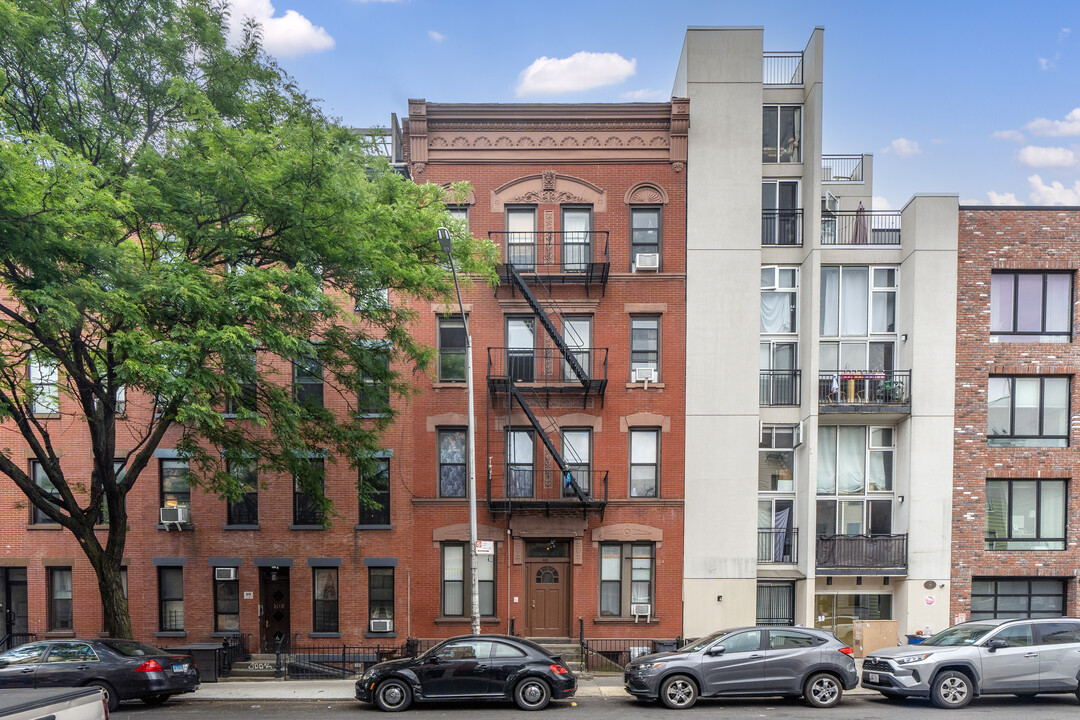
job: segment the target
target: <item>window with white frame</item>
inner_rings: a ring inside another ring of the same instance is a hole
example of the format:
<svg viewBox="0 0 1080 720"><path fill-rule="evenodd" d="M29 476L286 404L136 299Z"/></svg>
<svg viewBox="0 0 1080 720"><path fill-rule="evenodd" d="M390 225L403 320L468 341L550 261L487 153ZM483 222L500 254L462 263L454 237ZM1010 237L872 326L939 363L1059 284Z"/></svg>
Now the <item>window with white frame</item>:
<svg viewBox="0 0 1080 720"><path fill-rule="evenodd" d="M442 615L451 617L469 615L466 604L465 578L471 571L469 565L471 553L466 552L468 545L461 543L443 543L441 547L442 567ZM480 615L492 617L495 613L495 580L496 554L477 555Z"/></svg>
<svg viewBox="0 0 1080 720"><path fill-rule="evenodd" d="M660 430L656 428L632 428L629 433L630 455L630 498L645 497L653 498L658 497L659 463L660 453Z"/></svg>
<svg viewBox="0 0 1080 720"><path fill-rule="evenodd" d="M893 491L893 476L895 445L895 430L889 427L820 425L818 429L817 488L817 535L822 536L845 535L886 535L892 533Z"/></svg>
<svg viewBox="0 0 1080 720"><path fill-rule="evenodd" d="M820 367L822 372L839 371L894 371L896 336L896 296L898 284L898 270L893 266L822 266L821 272L820 335Z"/></svg>
<svg viewBox="0 0 1080 720"><path fill-rule="evenodd" d="M797 163L802 161L801 151L802 113L802 106L766 105L763 109L763 138L762 163Z"/></svg>
<svg viewBox="0 0 1080 720"><path fill-rule="evenodd" d="M58 382L59 374L57 361L35 354L30 357L29 370L29 375L32 391L31 410L34 415L50 415L59 413L59 387Z"/></svg>
<svg viewBox="0 0 1080 720"><path fill-rule="evenodd" d="M759 445L758 502L758 562L793 562L794 552L795 449L800 443L799 433L800 429L798 425L767 425L762 427Z"/></svg>
<svg viewBox="0 0 1080 720"><path fill-rule="evenodd" d="M562 456L574 480L584 494L589 495L591 491L591 455L592 433L591 429L567 429L561 431ZM574 492L567 482L563 482L563 496L574 496Z"/></svg>
<svg viewBox="0 0 1080 720"><path fill-rule="evenodd" d="M30 460L30 472L31 478L35 484L45 492L59 500L60 496L59 492L50 480L43 464L37 460ZM37 525L58 524L36 505L32 506L31 523Z"/></svg>
<svg viewBox="0 0 1080 720"><path fill-rule="evenodd" d="M636 316L631 318L631 380L635 380L638 369L651 369L653 378L659 380L659 332L660 318L655 316Z"/></svg>
<svg viewBox="0 0 1080 720"><path fill-rule="evenodd" d="M798 268L781 266L762 266L761 271L761 299L760 330L761 334L796 334L797 330Z"/></svg>
<svg viewBox="0 0 1080 720"><path fill-rule="evenodd" d="M600 616L630 617L635 609L640 610L645 608L632 606L648 605L648 615L656 615L656 610L653 602L654 594L654 545L650 543L603 543L600 547Z"/></svg>
<svg viewBox="0 0 1080 720"><path fill-rule="evenodd" d="M216 568L211 568L211 572L214 572L213 591L214 609L214 632L232 632L239 631L240 595L238 579L217 579Z"/></svg>
<svg viewBox="0 0 1080 720"><path fill-rule="evenodd" d="M802 216L798 181L779 181L771 180L762 182L762 231L761 244L767 246L798 246L802 244L801 222Z"/></svg>

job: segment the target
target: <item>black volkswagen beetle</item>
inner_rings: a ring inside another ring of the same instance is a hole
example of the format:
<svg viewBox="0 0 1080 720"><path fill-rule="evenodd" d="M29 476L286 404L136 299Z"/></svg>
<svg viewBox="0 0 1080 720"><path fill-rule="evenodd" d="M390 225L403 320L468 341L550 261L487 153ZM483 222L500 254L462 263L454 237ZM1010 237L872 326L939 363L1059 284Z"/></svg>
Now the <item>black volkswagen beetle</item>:
<svg viewBox="0 0 1080 720"><path fill-rule="evenodd" d="M562 660L535 643L515 637L498 635L476 635L451 638L418 657L380 663L369 668L356 684L356 698L390 712L406 710L412 702L464 700L514 701L522 710L541 710L553 699L570 698L576 691L576 677Z"/></svg>

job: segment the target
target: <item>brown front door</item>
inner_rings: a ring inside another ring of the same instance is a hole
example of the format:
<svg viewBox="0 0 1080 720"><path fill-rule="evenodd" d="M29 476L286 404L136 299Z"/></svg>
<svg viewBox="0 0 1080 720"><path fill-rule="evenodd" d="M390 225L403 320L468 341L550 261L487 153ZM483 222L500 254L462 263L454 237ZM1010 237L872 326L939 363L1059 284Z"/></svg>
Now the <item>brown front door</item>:
<svg viewBox="0 0 1080 720"><path fill-rule="evenodd" d="M290 598L289 567L260 567L260 646L263 653L276 653L278 638L288 638L291 630L289 596Z"/></svg>
<svg viewBox="0 0 1080 720"><path fill-rule="evenodd" d="M569 617L570 575L569 542L565 541L526 542L525 583L527 590L526 601L526 634L533 637L570 637Z"/></svg>

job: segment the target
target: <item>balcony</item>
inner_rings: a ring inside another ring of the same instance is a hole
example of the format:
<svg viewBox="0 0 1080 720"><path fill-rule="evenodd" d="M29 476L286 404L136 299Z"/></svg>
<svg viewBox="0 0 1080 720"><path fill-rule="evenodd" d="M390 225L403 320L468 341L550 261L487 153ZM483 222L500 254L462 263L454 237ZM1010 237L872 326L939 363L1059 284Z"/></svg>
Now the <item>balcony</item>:
<svg viewBox="0 0 1080 720"><path fill-rule="evenodd" d="M762 211L762 246L778 246L801 247L803 243L802 221L803 217L803 209L766 209Z"/></svg>
<svg viewBox="0 0 1080 720"><path fill-rule="evenodd" d="M603 510L607 503L608 495L608 471L577 469L570 470L585 496L584 502L578 497L557 468L540 470L530 467L507 465L492 466L488 476L487 497L489 510L493 513L527 509L547 511L563 509Z"/></svg>
<svg viewBox="0 0 1080 720"><path fill-rule="evenodd" d="M780 529L758 529L758 538L757 560L758 564L793 564L797 562L798 532L796 528L782 528Z"/></svg>
<svg viewBox="0 0 1080 720"><path fill-rule="evenodd" d="M910 413L911 395L911 371L868 370L864 371L840 370L819 373L819 412L824 413Z"/></svg>
<svg viewBox="0 0 1080 720"><path fill-rule="evenodd" d="M520 274L535 277L550 283L581 284L586 286L599 284L605 288L610 269L609 248L609 233L605 231L546 231L530 232L508 231L491 231L488 237L500 247L505 263L512 265ZM500 283L505 284L511 283L505 265L499 265Z"/></svg>
<svg viewBox="0 0 1080 720"><path fill-rule="evenodd" d="M803 84L803 54L799 52L763 52L763 85L774 85L799 86Z"/></svg>
<svg viewBox="0 0 1080 720"><path fill-rule="evenodd" d="M901 242L901 215L899 211L851 211L823 212L821 224L821 246L843 245L848 246L899 246Z"/></svg>
<svg viewBox="0 0 1080 720"><path fill-rule="evenodd" d="M759 403L761 407L778 406L796 406L800 404L800 378L801 372L797 370L761 370L759 377Z"/></svg>
<svg viewBox="0 0 1080 720"><path fill-rule="evenodd" d="M907 574L907 533L895 535L821 535L817 536L816 557L816 566L819 574L852 575L878 575Z"/></svg>
<svg viewBox="0 0 1080 720"><path fill-rule="evenodd" d="M517 348L496 347L488 349L487 377L489 392L493 399L508 392L507 385L511 380L520 391L527 391L530 396L550 399L550 395L592 396L604 397L607 383L607 348L573 348L573 354L589 379L584 384L574 372L558 348L521 349Z"/></svg>
<svg viewBox="0 0 1080 720"><path fill-rule="evenodd" d="M822 155L822 183L863 183L863 155Z"/></svg>

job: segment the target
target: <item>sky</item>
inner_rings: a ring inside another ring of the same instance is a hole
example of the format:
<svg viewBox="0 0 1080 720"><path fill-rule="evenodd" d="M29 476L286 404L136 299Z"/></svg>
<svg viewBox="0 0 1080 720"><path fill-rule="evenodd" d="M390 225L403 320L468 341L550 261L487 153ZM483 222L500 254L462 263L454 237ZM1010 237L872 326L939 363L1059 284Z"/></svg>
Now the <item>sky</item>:
<svg viewBox="0 0 1080 720"><path fill-rule="evenodd" d="M763 26L766 51L800 51L816 26L824 27L823 149L826 154L873 153L875 209L900 209L915 193L954 193L963 204L1080 205L1080 2L1073 0L1010 2L906 1L730 2L726 0L605 1L435 0L230 0L235 20L248 15L262 23L266 48L309 95L320 99L326 112L350 126L387 126L391 111L406 117L409 97L436 102L614 102L668 100L687 26Z"/></svg>

